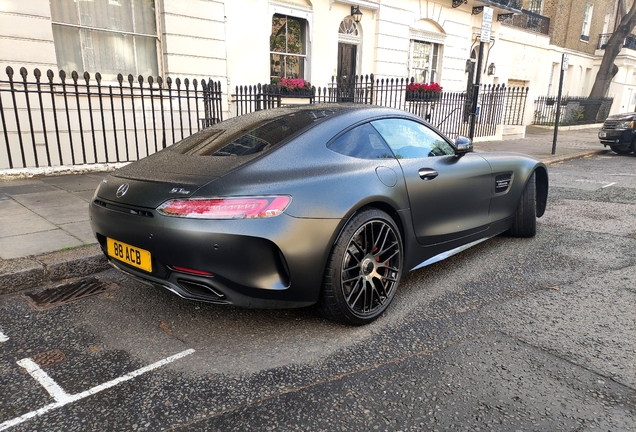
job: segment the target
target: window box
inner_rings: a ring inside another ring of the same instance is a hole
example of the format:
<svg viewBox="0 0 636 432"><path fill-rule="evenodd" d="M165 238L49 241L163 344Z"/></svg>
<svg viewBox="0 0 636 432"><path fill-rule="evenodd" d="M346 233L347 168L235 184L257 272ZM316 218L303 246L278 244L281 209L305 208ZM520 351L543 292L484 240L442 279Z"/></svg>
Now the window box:
<svg viewBox="0 0 636 432"><path fill-rule="evenodd" d="M425 92L413 91L407 90L406 95L406 101L415 101L430 102L434 102L439 100L441 96L441 92Z"/></svg>

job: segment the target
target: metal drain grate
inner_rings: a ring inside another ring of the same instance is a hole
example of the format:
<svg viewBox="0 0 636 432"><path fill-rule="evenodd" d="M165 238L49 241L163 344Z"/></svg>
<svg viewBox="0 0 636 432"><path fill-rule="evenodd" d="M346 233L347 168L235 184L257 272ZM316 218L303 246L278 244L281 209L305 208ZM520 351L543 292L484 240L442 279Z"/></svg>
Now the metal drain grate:
<svg viewBox="0 0 636 432"><path fill-rule="evenodd" d="M116 288L116 285L102 281L94 277L90 277L79 280L63 284L37 292L27 292L25 295L30 305L37 310L44 310L52 308L94 295L106 292Z"/></svg>
<svg viewBox="0 0 636 432"><path fill-rule="evenodd" d="M31 357L31 360L38 364L40 367L44 367L48 366L62 362L66 360L65 354L58 349L55 349L50 351L38 354Z"/></svg>

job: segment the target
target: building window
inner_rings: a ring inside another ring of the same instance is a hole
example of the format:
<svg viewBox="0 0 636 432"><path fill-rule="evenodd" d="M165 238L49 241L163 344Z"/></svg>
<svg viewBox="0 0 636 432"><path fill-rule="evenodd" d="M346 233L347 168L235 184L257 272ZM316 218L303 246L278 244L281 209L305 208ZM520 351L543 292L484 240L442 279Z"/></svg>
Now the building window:
<svg viewBox="0 0 636 432"><path fill-rule="evenodd" d="M581 40L585 41L589 41L589 35L591 24L592 15L593 9L593 4L587 2L585 9L581 36Z"/></svg>
<svg viewBox="0 0 636 432"><path fill-rule="evenodd" d="M434 43L411 40L410 57L410 75L419 83L437 82L439 80L438 71L439 70L438 66L440 49L440 45Z"/></svg>
<svg viewBox="0 0 636 432"><path fill-rule="evenodd" d="M270 76L273 81L283 77L288 78L305 78L305 63L307 59L307 20L285 15L275 14L272 19L272 32L270 38Z"/></svg>
<svg viewBox="0 0 636 432"><path fill-rule="evenodd" d="M80 0L50 0L53 26L53 32L58 68L69 72L74 70L79 72L88 71L92 73L100 72L104 80L113 80L118 73L148 76L158 76L157 45L157 35L154 0L96 0L92 1Z"/></svg>
<svg viewBox="0 0 636 432"><path fill-rule="evenodd" d="M530 0L529 4L528 5L528 11L541 15L543 11L542 12L543 4L543 0Z"/></svg>
<svg viewBox="0 0 636 432"><path fill-rule="evenodd" d="M355 38L357 41L359 37L359 32L356 24L351 17L345 17L341 22L338 31L340 35L346 35Z"/></svg>

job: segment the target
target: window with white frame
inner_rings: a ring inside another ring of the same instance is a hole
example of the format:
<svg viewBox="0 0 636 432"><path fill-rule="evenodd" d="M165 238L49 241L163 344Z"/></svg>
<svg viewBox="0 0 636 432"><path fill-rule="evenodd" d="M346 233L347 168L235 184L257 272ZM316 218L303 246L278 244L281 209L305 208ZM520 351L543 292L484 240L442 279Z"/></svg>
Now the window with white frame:
<svg viewBox="0 0 636 432"><path fill-rule="evenodd" d="M307 20L291 16L278 14L274 14L272 20L272 31L270 37L270 76L273 81L282 78L306 78L305 73L305 66L307 59Z"/></svg>
<svg viewBox="0 0 636 432"><path fill-rule="evenodd" d="M438 71L439 70L440 44L415 40L411 40L410 49L410 65L409 70L410 76L414 78L416 83L422 83L435 82L439 80Z"/></svg>
<svg viewBox="0 0 636 432"><path fill-rule="evenodd" d="M530 0L529 4L528 5L528 10L531 12L541 15L543 11L543 0Z"/></svg>
<svg viewBox="0 0 636 432"><path fill-rule="evenodd" d="M158 74L156 17L154 0L50 0L54 41L58 67L68 73L74 71L100 72L103 79L112 80L118 73L148 76Z"/></svg>
<svg viewBox="0 0 636 432"><path fill-rule="evenodd" d="M583 21L581 36L581 40L585 41L589 41L589 36L591 24L593 8L593 3L586 3L585 11Z"/></svg>

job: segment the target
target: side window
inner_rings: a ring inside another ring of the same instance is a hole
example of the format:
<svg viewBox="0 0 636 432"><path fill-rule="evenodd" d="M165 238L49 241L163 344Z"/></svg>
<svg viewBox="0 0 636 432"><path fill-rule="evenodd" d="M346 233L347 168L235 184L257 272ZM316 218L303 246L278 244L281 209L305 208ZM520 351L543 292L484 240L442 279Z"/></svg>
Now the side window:
<svg viewBox="0 0 636 432"><path fill-rule="evenodd" d="M344 155L364 159L375 159L394 158L393 154L383 141L376 130L370 124L366 123L351 130L345 133L328 145L331 150Z"/></svg>
<svg viewBox="0 0 636 432"><path fill-rule="evenodd" d="M422 158L438 156L453 155L455 154L454 148L440 135L427 127L414 121L406 119L387 119L370 122L384 139L398 159L403 158Z"/></svg>

